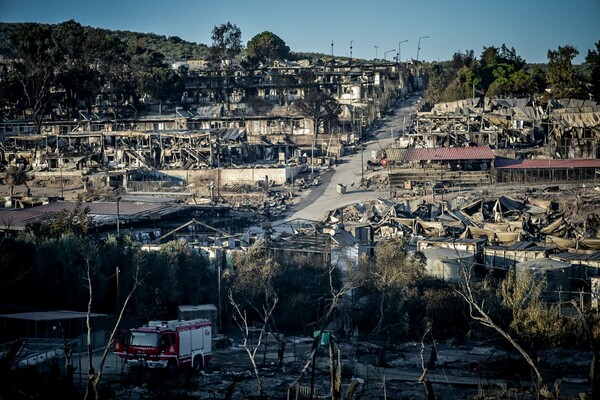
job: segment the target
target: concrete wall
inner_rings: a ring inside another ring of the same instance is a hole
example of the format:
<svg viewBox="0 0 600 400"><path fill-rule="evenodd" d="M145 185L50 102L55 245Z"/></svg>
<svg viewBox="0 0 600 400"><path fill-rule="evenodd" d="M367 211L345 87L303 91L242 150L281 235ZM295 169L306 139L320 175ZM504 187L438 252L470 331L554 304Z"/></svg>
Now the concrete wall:
<svg viewBox="0 0 600 400"><path fill-rule="evenodd" d="M292 167L264 167L232 168L189 170L162 170L161 173L179 178L184 180L188 183L202 183L207 181L220 182L221 185L228 183L236 183L264 181L266 176L271 181L278 185L282 185L297 178L299 174L303 171L304 166L296 166Z"/></svg>

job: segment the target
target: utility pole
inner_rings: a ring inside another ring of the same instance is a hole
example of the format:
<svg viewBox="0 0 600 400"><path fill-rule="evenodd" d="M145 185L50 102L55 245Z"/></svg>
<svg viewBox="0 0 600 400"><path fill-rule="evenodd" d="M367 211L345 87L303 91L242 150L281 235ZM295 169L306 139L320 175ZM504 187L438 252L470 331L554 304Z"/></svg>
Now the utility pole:
<svg viewBox="0 0 600 400"><path fill-rule="evenodd" d="M352 52L353 48L353 42L351 39L350 44L350 61L352 61L353 56Z"/></svg>
<svg viewBox="0 0 600 400"><path fill-rule="evenodd" d="M402 59L401 56L401 44L409 41L407 40L402 40L404 41L400 41L399 44L398 49L399 51L398 56L398 60L400 64Z"/></svg>
<svg viewBox="0 0 600 400"><path fill-rule="evenodd" d="M378 47L377 45L373 46L375 47L375 60L377 60L378 56Z"/></svg>
<svg viewBox="0 0 600 400"><path fill-rule="evenodd" d="M418 45L416 61L417 63L418 64L420 48L420 43L421 39L429 38L429 36L423 36L418 38Z"/></svg>
<svg viewBox="0 0 600 400"><path fill-rule="evenodd" d="M362 139L360 142L361 148L361 181L359 187L362 187L364 183L364 161L363 159L364 147ZM362 136L362 126L361 128L361 138Z"/></svg>
<svg viewBox="0 0 600 400"><path fill-rule="evenodd" d="M120 203L121 197L119 196L118 195L116 199L117 209L116 230L117 236L118 238L120 235Z"/></svg>
<svg viewBox="0 0 600 400"><path fill-rule="evenodd" d="M409 40L403 40L398 43L398 90L401 98L402 96L402 85L403 87L402 80L402 71L401 44L406 42Z"/></svg>
<svg viewBox="0 0 600 400"><path fill-rule="evenodd" d="M387 53L393 52L396 50L394 49L390 49L392 50L385 51L384 54L384 61L387 61Z"/></svg>

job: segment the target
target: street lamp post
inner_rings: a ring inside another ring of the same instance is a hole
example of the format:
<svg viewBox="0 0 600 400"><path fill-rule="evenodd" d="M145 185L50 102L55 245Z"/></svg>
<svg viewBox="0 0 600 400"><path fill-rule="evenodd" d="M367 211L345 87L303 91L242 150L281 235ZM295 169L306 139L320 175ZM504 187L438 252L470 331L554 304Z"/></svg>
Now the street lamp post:
<svg viewBox="0 0 600 400"><path fill-rule="evenodd" d="M353 57L352 53L353 47L353 42L351 39L350 44L350 61L352 61L352 57Z"/></svg>
<svg viewBox="0 0 600 400"><path fill-rule="evenodd" d="M400 64L401 62L401 44L409 41L407 40L403 40L398 43L399 47L398 45L398 60Z"/></svg>
<svg viewBox="0 0 600 400"><path fill-rule="evenodd" d="M391 52L393 52L396 50L394 49L386 51L384 53L384 61L388 60L387 59L387 54Z"/></svg>
<svg viewBox="0 0 600 400"><path fill-rule="evenodd" d="M402 61L401 54L401 44L406 42L409 40L403 40L398 43L398 90L400 94L400 97L402 97L402 68L401 59Z"/></svg>
<svg viewBox="0 0 600 400"><path fill-rule="evenodd" d="M417 63L418 64L420 48L420 43L421 39L429 38L429 36L423 36L418 38L418 45L416 61Z"/></svg>
<svg viewBox="0 0 600 400"><path fill-rule="evenodd" d="M121 197L119 196L117 196L116 200L117 210L117 214L116 227L117 237L121 236L120 235L120 203Z"/></svg>
<svg viewBox="0 0 600 400"><path fill-rule="evenodd" d="M378 46L376 45L374 45L375 49L375 60L377 60L378 56Z"/></svg>

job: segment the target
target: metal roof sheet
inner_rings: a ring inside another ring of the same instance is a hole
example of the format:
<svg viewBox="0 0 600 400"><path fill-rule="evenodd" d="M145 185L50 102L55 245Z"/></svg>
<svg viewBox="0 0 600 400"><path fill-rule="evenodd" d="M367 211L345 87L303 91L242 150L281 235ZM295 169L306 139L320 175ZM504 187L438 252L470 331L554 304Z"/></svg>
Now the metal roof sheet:
<svg viewBox="0 0 600 400"><path fill-rule="evenodd" d="M40 220L51 218L64 210L71 213L75 208L77 203L71 202L55 202L31 208L17 209L4 209L0 208L0 228L21 230L25 228L27 224ZM133 220L133 219L146 217L154 213L164 215L180 209L185 206L174 204L141 204L124 201L119 202L119 214L121 218ZM109 202L97 203L83 203L83 207L89 207L89 214L96 223L101 225L103 221L111 223L117 215L117 202Z"/></svg>
<svg viewBox="0 0 600 400"><path fill-rule="evenodd" d="M5 318L25 320L36 321L63 320L70 319L81 319L86 318L87 314L86 312L73 311L63 310L56 310L54 311L43 311L29 312L5 314L0 314L0 317ZM107 314L91 313L90 316L93 317L107 317L111 315Z"/></svg>
<svg viewBox="0 0 600 400"><path fill-rule="evenodd" d="M568 168L600 168L600 159L570 159L566 160L562 159L561 160L541 159L518 159L496 158L493 163L497 169L545 169Z"/></svg>
<svg viewBox="0 0 600 400"><path fill-rule="evenodd" d="M486 247L486 249L493 250L516 251L547 251L551 248L538 245L534 242L524 241L519 241L507 246L497 245L490 245Z"/></svg>
<svg viewBox="0 0 600 400"><path fill-rule="evenodd" d="M481 146L479 147L461 147L439 148L408 148L402 155L402 161L433 161L437 160L441 161L462 160L494 160L494 155L489 146Z"/></svg>
<svg viewBox="0 0 600 400"><path fill-rule="evenodd" d="M600 250L592 253L583 253L567 252L563 252L552 256L554 257L566 260L592 261L600 261Z"/></svg>

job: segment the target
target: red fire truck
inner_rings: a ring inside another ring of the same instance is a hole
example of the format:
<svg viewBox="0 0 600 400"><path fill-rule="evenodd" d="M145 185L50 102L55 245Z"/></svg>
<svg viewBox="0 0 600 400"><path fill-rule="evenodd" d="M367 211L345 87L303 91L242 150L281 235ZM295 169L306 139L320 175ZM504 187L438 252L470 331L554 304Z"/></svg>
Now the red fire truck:
<svg viewBox="0 0 600 400"><path fill-rule="evenodd" d="M193 368L197 370L202 370L212 357L211 348L212 331L210 319L196 319L194 320L151 321L146 325L124 331L114 343L114 352L132 365L141 365L153 368L168 368L174 370L181 368Z"/></svg>

